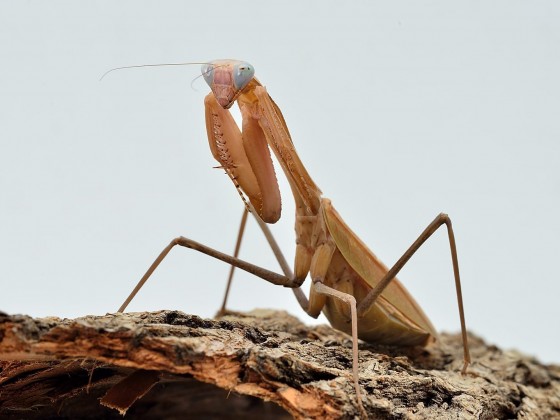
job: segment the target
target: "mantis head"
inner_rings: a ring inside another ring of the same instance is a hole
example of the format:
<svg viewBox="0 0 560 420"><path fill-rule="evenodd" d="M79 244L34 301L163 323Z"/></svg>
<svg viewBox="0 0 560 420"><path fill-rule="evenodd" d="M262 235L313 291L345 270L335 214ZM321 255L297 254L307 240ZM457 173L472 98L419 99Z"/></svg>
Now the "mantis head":
<svg viewBox="0 0 560 420"><path fill-rule="evenodd" d="M215 60L208 63L203 64L201 68L202 75L214 94L219 104L225 109L229 109L240 94L253 78L254 74L254 69L252 65L246 62L235 60Z"/></svg>

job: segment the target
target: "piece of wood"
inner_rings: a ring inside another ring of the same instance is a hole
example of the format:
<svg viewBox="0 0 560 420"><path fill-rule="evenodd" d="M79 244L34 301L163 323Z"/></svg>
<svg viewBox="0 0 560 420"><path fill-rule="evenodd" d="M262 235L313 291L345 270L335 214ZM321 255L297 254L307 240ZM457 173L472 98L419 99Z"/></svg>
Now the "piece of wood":
<svg viewBox="0 0 560 420"><path fill-rule="evenodd" d="M48 318L36 319L20 315L0 315L0 418L121 418L126 411L126 418L278 418L352 418L358 414L351 374L351 341L348 336L327 326L309 327L287 313L268 310L256 310L249 313L232 315L216 320L207 320L177 311L116 314L69 319ZM461 376L462 352L460 335L442 334L439 347L407 349L360 344L360 381L365 407L372 418L468 419L475 418L560 418L560 366L544 366L531 357L487 345L479 338L470 335L473 363L467 376Z"/></svg>

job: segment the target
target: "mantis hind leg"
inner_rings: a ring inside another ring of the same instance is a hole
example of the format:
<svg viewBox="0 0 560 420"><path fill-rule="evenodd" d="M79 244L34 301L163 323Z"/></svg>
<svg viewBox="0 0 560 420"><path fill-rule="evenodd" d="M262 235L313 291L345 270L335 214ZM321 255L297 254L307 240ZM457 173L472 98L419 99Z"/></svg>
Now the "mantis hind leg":
<svg viewBox="0 0 560 420"><path fill-rule="evenodd" d="M370 291L366 297L359 304L357 310L359 316L367 312L384 290L413 255L424 243L431 236L444 224L447 228L452 260L461 327L464 357L464 365L462 370L462 374L466 373L467 368L471 361L470 356L464 312L461 286L456 245L451 220L447 214L440 213L428 226L380 281L374 289Z"/></svg>

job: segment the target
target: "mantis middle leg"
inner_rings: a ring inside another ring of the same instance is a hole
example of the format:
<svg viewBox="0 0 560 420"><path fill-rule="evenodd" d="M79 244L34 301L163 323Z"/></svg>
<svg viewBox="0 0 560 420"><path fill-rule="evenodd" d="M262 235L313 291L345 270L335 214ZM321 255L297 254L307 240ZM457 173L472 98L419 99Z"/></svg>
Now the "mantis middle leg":
<svg viewBox="0 0 560 420"><path fill-rule="evenodd" d="M280 266L285 276L292 279L294 277L293 272L274 237L267 224L263 222L257 214L253 211L251 211L257 223L262 231ZM236 266L232 265L228 275L228 279L221 308L217 313L216 316L221 316L227 313L227 301ZM245 206L241 221L233 257L237 258L239 253L240 247L244 233L248 214L250 210ZM300 287L292 288L292 290L297 300L304 312L308 312L309 302L305 294ZM249 203L247 207L252 207Z"/></svg>
<svg viewBox="0 0 560 420"><path fill-rule="evenodd" d="M231 265L226 286L226 288L222 304L215 317L220 317L228 313L227 307L227 302L235 270L235 266ZM248 215L248 211L246 207L244 207L237 238L233 256L234 258L238 258L241 244L244 233Z"/></svg>
<svg viewBox="0 0 560 420"><path fill-rule="evenodd" d="M357 314L356 300L355 297L349 294L341 292L325 285L318 281L313 283L312 288L317 295L329 296L344 302L349 305L351 316L352 344L352 370L354 386L357 400L360 411L364 418L369 418L363 406L361 399L361 393L359 383L359 379L358 368L359 364L358 351L358 337Z"/></svg>
<svg viewBox="0 0 560 420"><path fill-rule="evenodd" d="M155 260L119 309L118 312L123 312L131 301L160 264L174 247L178 245L198 251L248 272L273 284L291 288L298 288L302 285L293 278L281 275L261 267L239 259L226 254L207 246L185 237L180 236L174 239L164 249Z"/></svg>

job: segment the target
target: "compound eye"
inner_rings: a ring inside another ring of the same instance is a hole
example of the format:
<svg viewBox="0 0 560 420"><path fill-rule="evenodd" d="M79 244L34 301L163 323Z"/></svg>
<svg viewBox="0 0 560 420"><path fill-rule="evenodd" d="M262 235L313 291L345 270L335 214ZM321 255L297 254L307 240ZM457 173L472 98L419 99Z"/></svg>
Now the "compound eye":
<svg viewBox="0 0 560 420"><path fill-rule="evenodd" d="M211 88L213 84L214 74L214 65L209 63L208 63L201 65L201 73L207 83Z"/></svg>
<svg viewBox="0 0 560 420"><path fill-rule="evenodd" d="M244 89L254 76L254 70L253 66L246 62L242 62L234 66L233 78L234 84L236 89L240 90Z"/></svg>

